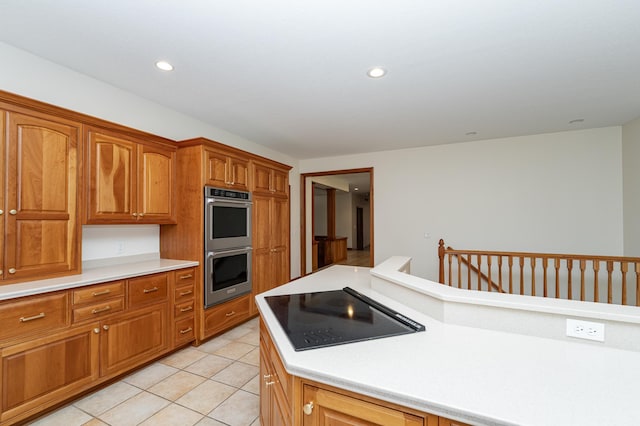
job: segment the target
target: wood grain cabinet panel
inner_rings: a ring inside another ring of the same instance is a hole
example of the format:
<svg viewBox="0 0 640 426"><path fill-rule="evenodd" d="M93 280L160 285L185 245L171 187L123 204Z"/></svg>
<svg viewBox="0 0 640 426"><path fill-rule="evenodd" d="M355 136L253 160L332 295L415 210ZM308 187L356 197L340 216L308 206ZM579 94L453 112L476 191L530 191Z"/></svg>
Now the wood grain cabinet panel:
<svg viewBox="0 0 640 426"><path fill-rule="evenodd" d="M89 385L99 377L98 361L99 335L96 323L49 335L23 343L3 348L0 352L0 380L2 384L2 397L0 409L0 421L4 422L14 417L25 414L34 414L44 406L66 398L75 392Z"/></svg>
<svg viewBox="0 0 640 426"><path fill-rule="evenodd" d="M133 138L123 136L111 131L89 127L87 131L88 148L86 153L88 168L88 196L87 223L175 223L174 189L175 185L175 148L145 144Z"/></svg>
<svg viewBox="0 0 640 426"><path fill-rule="evenodd" d="M58 292L56 293L34 296L5 301L0 304L0 341L10 338L25 337L38 332L42 332L51 331L65 327L69 324L68 317L68 296L66 292Z"/></svg>
<svg viewBox="0 0 640 426"><path fill-rule="evenodd" d="M206 149L205 152L205 168L204 172L206 185L219 187L223 187L246 191L249 190L249 160L233 156L221 151L211 150Z"/></svg>
<svg viewBox="0 0 640 426"><path fill-rule="evenodd" d="M290 278L289 253L289 199L270 196L254 195L253 202L253 294L256 295L288 282ZM252 312L256 311L255 303L252 303Z"/></svg>
<svg viewBox="0 0 640 426"><path fill-rule="evenodd" d="M169 325L167 319L167 303L153 305L127 313L101 323L101 338L100 347L101 375L110 375L128 370L150 359L168 349L168 335Z"/></svg>
<svg viewBox="0 0 640 426"><path fill-rule="evenodd" d="M0 138L3 152L0 156L0 181L3 185L0 190L7 198L1 198L0 212L3 231L3 266L0 270L1 279L14 281L75 273L79 272L78 167L80 124L46 115L0 111L3 117L0 126L5 127Z"/></svg>
<svg viewBox="0 0 640 426"><path fill-rule="evenodd" d="M253 192L259 194L270 195L282 197L288 197L288 170L280 170L258 162L253 162L252 166L253 180Z"/></svg>

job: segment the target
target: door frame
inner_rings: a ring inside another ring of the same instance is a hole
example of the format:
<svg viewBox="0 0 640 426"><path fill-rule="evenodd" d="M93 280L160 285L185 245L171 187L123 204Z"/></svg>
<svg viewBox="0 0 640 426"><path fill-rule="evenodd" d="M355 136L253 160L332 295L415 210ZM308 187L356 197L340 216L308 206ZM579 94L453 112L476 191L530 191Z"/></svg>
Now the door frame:
<svg viewBox="0 0 640 426"><path fill-rule="evenodd" d="M300 173L300 209L301 213L300 224L300 236L301 276L305 276L313 271L307 271L307 243L312 236L308 236L306 231L307 223L306 216L307 193L306 188L307 178L322 176L340 175L358 173L369 173L370 184L369 199L370 221L369 227L370 245L369 266L374 266L374 171L374 167L369 167L365 168L349 169L307 173ZM311 212L313 221L313 194L311 191Z"/></svg>

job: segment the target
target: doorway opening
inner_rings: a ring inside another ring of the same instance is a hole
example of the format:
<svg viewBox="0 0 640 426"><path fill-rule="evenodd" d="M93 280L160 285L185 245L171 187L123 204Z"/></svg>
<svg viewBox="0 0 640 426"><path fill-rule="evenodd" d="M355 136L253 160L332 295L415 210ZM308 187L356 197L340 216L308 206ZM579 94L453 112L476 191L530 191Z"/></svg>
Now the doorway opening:
<svg viewBox="0 0 640 426"><path fill-rule="evenodd" d="M359 266L373 266L374 259L373 218L373 167L369 168L341 170L301 174L301 276L305 275L325 266L336 264Z"/></svg>

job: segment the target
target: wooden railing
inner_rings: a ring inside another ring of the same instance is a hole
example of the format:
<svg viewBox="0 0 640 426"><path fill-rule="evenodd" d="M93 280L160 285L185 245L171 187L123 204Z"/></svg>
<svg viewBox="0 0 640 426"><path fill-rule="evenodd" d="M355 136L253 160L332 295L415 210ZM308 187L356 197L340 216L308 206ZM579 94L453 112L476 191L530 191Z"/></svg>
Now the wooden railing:
<svg viewBox="0 0 640 426"><path fill-rule="evenodd" d="M439 282L449 286L471 290L495 291L504 293L548 297L615 304L640 306L640 257L599 256L518 252L485 251L477 250L457 250L446 246L441 238L438 249L439 261Z"/></svg>

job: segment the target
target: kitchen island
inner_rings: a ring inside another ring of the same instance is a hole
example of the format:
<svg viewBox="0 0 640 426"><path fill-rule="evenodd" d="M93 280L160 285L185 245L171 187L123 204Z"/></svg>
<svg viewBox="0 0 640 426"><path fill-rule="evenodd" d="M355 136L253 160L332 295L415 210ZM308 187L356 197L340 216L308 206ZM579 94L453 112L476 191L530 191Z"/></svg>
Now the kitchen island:
<svg viewBox="0 0 640 426"><path fill-rule="evenodd" d="M461 290L448 287L410 275L410 258L394 257L372 269L334 266L259 295L257 299L272 363L274 376L284 380L291 407L282 407L282 398L276 398L293 424L309 424L302 411L314 412L305 397L305 382L349 392L349 396L360 395L365 402L373 398L396 407L407 407L405 420L417 413L426 413L423 422L397 424L437 424L438 417L479 425L633 425L640 424L640 411L637 407L640 391L636 385L640 380L640 353L637 348L640 319L638 308ZM427 330L423 332L296 352L264 298L269 295L289 294L341 289L346 285L425 325ZM583 341L565 336L566 318L590 320L606 324L606 342Z"/></svg>

